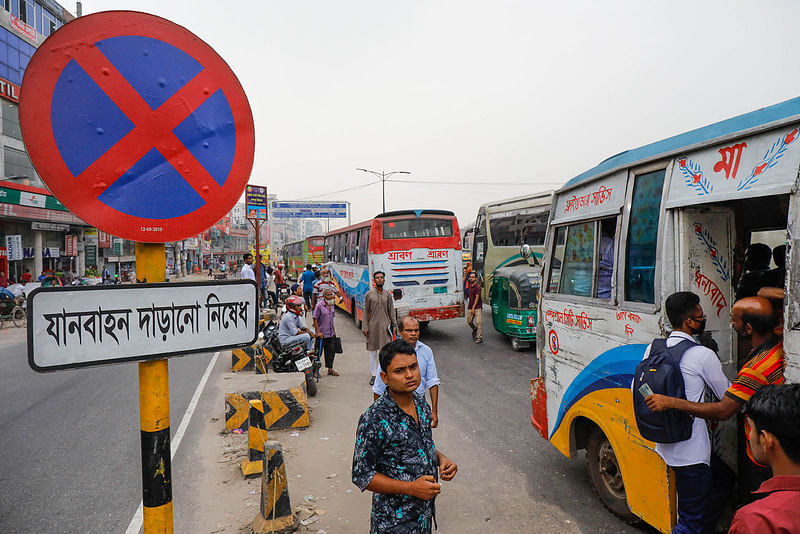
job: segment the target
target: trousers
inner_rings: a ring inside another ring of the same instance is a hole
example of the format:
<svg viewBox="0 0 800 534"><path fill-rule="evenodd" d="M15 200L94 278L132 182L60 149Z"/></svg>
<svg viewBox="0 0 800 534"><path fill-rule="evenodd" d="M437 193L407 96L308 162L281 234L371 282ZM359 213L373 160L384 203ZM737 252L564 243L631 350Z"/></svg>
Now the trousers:
<svg viewBox="0 0 800 534"><path fill-rule="evenodd" d="M671 534L713 534L716 523L721 514L735 482L735 475L716 454L712 452L709 466L703 463L672 468L675 474L677 495L678 520Z"/></svg>

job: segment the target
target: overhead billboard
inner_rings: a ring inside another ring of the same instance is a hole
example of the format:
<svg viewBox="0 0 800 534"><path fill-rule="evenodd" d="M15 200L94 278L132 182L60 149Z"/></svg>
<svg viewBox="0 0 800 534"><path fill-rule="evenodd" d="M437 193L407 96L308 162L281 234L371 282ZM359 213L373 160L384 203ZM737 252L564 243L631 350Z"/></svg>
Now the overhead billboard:
<svg viewBox="0 0 800 534"><path fill-rule="evenodd" d="M347 218L347 202L299 202L295 201L285 202L276 201L272 203L272 214L274 218L323 218L328 219L343 218Z"/></svg>

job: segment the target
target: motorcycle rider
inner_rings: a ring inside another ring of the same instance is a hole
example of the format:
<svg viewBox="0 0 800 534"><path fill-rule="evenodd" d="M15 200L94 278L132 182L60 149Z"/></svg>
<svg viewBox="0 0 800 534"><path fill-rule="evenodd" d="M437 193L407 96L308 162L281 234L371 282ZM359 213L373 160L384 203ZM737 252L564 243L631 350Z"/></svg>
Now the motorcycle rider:
<svg viewBox="0 0 800 534"><path fill-rule="evenodd" d="M286 301L287 313L283 314L280 321L278 336L281 345L285 347L291 344L301 341L305 343L306 349L309 353L313 352L314 339L316 335L306 327L301 317L303 315L305 302L303 297L292 295Z"/></svg>

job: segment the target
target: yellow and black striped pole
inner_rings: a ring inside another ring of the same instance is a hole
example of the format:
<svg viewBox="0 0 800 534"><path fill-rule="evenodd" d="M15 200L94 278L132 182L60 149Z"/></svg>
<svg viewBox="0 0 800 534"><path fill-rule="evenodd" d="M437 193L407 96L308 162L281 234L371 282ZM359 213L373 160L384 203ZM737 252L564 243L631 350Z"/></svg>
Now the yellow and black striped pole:
<svg viewBox="0 0 800 534"><path fill-rule="evenodd" d="M164 359L139 363L139 394L142 466L143 504L143 525L145 534L157 533L164 534L171 534L173 529L170 430L168 361ZM164 244L136 243L136 264L137 278L152 283L165 281L166 258Z"/></svg>

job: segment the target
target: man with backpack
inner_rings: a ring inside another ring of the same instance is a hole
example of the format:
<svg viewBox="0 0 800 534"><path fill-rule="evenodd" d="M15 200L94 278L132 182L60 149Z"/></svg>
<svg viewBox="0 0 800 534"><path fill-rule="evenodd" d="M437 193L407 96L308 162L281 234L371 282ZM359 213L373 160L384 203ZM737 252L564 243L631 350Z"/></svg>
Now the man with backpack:
<svg viewBox="0 0 800 534"><path fill-rule="evenodd" d="M774 330L778 323L776 315L769 300L761 297L747 297L737 301L731 308L731 325L740 336L750 340L751 348L746 361L726 393L719 402L707 403L694 403L684 399L654 394L646 399L647 406L653 411L678 410L709 420L726 420L740 412L745 404L760 387L771 384L782 384L784 380L784 352L781 338L775 334ZM770 477L769 469L755 462L748 443L745 451L752 462L739 463L739 483L741 496L747 503L753 499L751 493ZM749 429L745 420L744 430L745 436L749 436Z"/></svg>
<svg viewBox="0 0 800 534"><path fill-rule="evenodd" d="M705 330L706 319L698 296L691 292L676 292L665 300L666 315L674 329L666 340L657 339L646 349L642 363L638 367L633 382L634 407L640 432L647 439L656 440L656 451L674 471L677 493L678 520L672 534L701 534L712 531L731 489L732 478L729 470L713 452L705 421L674 410L662 413L650 412L643 400L652 393L683 397L692 402L700 402L706 385L721 399L730 385L715 352L695 342L693 336L701 334ZM656 379L649 381L646 375L651 372ZM680 372L675 370L675 362Z"/></svg>

